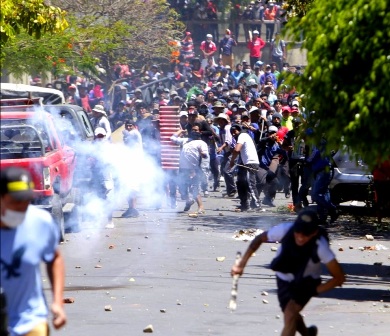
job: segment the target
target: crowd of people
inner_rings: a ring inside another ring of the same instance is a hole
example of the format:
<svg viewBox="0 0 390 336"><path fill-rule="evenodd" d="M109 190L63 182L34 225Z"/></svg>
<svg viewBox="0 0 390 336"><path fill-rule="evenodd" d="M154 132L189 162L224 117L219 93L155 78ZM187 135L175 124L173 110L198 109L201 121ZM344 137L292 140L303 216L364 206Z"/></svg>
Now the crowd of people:
<svg viewBox="0 0 390 336"><path fill-rule="evenodd" d="M330 201L328 187L330 180L328 159L323 157L324 146L310 148L304 142L309 133L300 131L310 115L301 104L299 93L284 83L281 73L292 70L285 61L284 42L276 33L275 45L279 45L280 56L275 56L275 61L265 65L261 58L261 48L264 44L256 30L251 33L251 40L248 44L251 59L237 62L232 70L232 49L237 44L228 28L225 36L220 42L218 48L211 34L206 34L206 39L199 45L203 55L202 59L194 57L191 33L187 31L182 42L181 62L175 66L169 83L158 81L166 75L157 65L146 67L141 71L142 77L136 76L129 68L118 65L115 71L118 77L111 100L111 104L107 104L107 93L97 84L81 85L74 82L69 84L66 102L80 105L89 113L94 129L104 130L105 139L110 140L112 132L124 125L124 142L130 144L129 134L137 130L139 136L134 137L148 155L155 158L156 163L160 163L159 106L176 106L180 115L181 130L172 135L172 141L183 146L180 167L181 179L173 178L181 183L169 183L169 205L176 208L176 187L186 204L183 211L188 211L193 203L198 202L198 212L204 212L201 196L208 197L209 191L208 182L212 191L220 191L220 181L225 181L224 197L240 197L240 205L235 211L250 211L260 209L264 206L273 207L276 191L282 191L289 203L291 197L294 208L298 210L309 205L307 197L310 187L313 191L312 198L317 202L319 215L322 222L326 222L328 215L333 222L337 217L336 207ZM144 92L136 85L146 77L156 83L151 103L146 102ZM138 217L138 211L131 205L135 202L131 199L125 217Z"/></svg>
<svg viewBox="0 0 390 336"><path fill-rule="evenodd" d="M206 30L213 34L218 41L219 38L218 25L217 21L227 19L233 26L233 33L238 39L241 30L244 34L247 43L250 39L248 31L258 30L260 34L265 31L266 39L269 43L273 39L273 35L277 28L286 21L285 11L283 8L283 1L267 1L263 0L249 1L232 1L232 8L225 8L227 3L219 0L198 0L194 1L182 0L169 1L172 7L180 14L182 19L187 22L191 21L193 29L195 33L194 37L196 41L200 41L202 38L201 32Z"/></svg>

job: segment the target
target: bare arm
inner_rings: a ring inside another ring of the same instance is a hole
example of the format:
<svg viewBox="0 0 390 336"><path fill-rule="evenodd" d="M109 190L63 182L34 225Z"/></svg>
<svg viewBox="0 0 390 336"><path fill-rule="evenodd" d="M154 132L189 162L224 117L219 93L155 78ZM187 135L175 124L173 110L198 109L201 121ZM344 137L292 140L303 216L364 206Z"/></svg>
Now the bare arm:
<svg viewBox="0 0 390 336"><path fill-rule="evenodd" d="M230 162L230 170L234 165L235 160L239 154L242 147L242 144L237 144L234 149L232 153L232 156Z"/></svg>
<svg viewBox="0 0 390 336"><path fill-rule="evenodd" d="M252 255L253 253L257 251L261 244L266 242L268 241L268 237L267 230L259 235L255 237L255 238L250 244L248 248L238 264L233 266L231 270L231 275L233 276L237 274L242 275L245 267L249 259Z"/></svg>
<svg viewBox="0 0 390 336"><path fill-rule="evenodd" d="M340 265L336 259L334 259L325 265L332 276L332 278L326 282L321 284L317 287L317 294L322 293L342 285L345 281L345 275Z"/></svg>
<svg viewBox="0 0 390 336"><path fill-rule="evenodd" d="M63 306L63 297L65 274L65 270L64 261L61 253L57 250L54 257L53 261L47 264L47 271L50 281L52 289L53 301L51 306L51 310L53 315L53 324L56 329L61 328L66 322L66 315Z"/></svg>

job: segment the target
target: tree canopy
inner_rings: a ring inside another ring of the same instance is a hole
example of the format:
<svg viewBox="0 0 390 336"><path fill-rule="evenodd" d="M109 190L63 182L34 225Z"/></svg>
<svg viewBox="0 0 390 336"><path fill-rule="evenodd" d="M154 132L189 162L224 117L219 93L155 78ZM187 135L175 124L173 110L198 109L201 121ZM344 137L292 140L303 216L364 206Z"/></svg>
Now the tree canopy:
<svg viewBox="0 0 390 336"><path fill-rule="evenodd" d="M49 5L46 5L44 0L1 0L0 23L0 47L3 48L8 41L14 38L22 31L26 32L28 35L40 38L42 34L59 32L67 28L68 24L66 18L66 12L61 9L61 8Z"/></svg>
<svg viewBox="0 0 390 336"><path fill-rule="evenodd" d="M129 64L134 66L146 64L150 62L169 62L173 48L172 41L179 39L185 27L178 19L177 13L170 8L166 0L124 0L120 1L104 0L52 0L52 3L67 11L69 26L65 31L51 35L47 34L37 41L23 33L19 34L4 50L6 57L2 65L6 69L16 75L24 73L52 71L57 75L82 71L91 75L103 82L109 83L111 79L111 73L116 63ZM96 72L96 64L107 72Z"/></svg>
<svg viewBox="0 0 390 336"><path fill-rule="evenodd" d="M390 100L388 96L390 77L390 21L389 0L373 0L369 2L362 0L315 0L306 15L301 18L297 16L289 21L287 28L298 40L303 32L304 40L302 48L307 49L307 58L308 64L303 75L293 79L292 84L296 86L299 92L305 95L305 104L308 111L315 111L315 117L321 121L316 125L315 135L319 138L325 134L330 149L338 148L343 141L353 152L358 153L371 167L390 157L390 142L386 135L390 127Z"/></svg>

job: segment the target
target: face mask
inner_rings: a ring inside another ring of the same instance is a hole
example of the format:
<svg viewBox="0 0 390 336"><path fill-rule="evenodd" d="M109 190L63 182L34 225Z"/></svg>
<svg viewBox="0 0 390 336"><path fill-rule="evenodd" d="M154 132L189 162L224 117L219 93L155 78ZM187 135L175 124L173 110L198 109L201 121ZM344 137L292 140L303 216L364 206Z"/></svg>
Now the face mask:
<svg viewBox="0 0 390 336"><path fill-rule="evenodd" d="M249 69L245 69L245 73L250 74L251 70Z"/></svg>
<svg viewBox="0 0 390 336"><path fill-rule="evenodd" d="M225 35L226 38L230 38L230 35Z"/></svg>
<svg viewBox="0 0 390 336"><path fill-rule="evenodd" d="M1 221L8 227L13 229L20 225L24 220L26 216L26 212L22 212L6 209L4 215L1 215Z"/></svg>
<svg viewBox="0 0 390 336"><path fill-rule="evenodd" d="M190 132L190 134L189 134L191 139L194 140L199 140L201 137L201 133L197 132L192 132L194 131Z"/></svg>
<svg viewBox="0 0 390 336"><path fill-rule="evenodd" d="M267 74L270 74L272 72L269 70L264 72Z"/></svg>

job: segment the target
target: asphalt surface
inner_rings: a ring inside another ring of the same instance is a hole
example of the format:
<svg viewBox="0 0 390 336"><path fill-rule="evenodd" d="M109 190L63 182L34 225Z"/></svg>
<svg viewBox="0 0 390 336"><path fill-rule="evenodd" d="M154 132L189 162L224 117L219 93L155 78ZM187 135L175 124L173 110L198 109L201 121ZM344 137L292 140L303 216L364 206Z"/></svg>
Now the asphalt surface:
<svg viewBox="0 0 390 336"><path fill-rule="evenodd" d="M249 242L233 239L235 232L242 229L254 228L264 230L281 222L292 220L295 215L286 211L284 194L277 194L277 209L264 207L265 211L257 213L237 213L231 210L238 204L238 200L222 198L220 193L212 193L204 202L206 213L193 219L183 212L184 202L180 202L177 210L164 208L157 210L140 207L141 217L132 219L119 218L126 208L124 203L115 213L115 229L105 229L93 223L83 223L80 232L66 234L66 241L61 247L66 263L66 281L65 298L72 298L75 302L65 305L69 323L64 328L52 335L82 336L119 335L143 335L145 327L151 324L155 335L172 336L195 335L279 335L283 324L282 315L277 302L275 278L268 266L275 253L272 249L278 244L264 244L250 260L245 273L239 280L237 310L232 313L228 308L232 282L230 271L237 251L245 251ZM335 225L330 229L333 249L347 274L347 281L345 285L310 301L303 313L308 325L318 325L320 335L369 335L382 336L389 335L390 317L390 241L378 231L373 232L345 233L341 226ZM378 244L385 246L389 250L359 250L359 247L372 247ZM373 234L374 241L364 240L364 234ZM46 291L50 300L47 277L45 280ZM359 225L351 220L345 226ZM197 209L194 205L189 214Z"/></svg>

